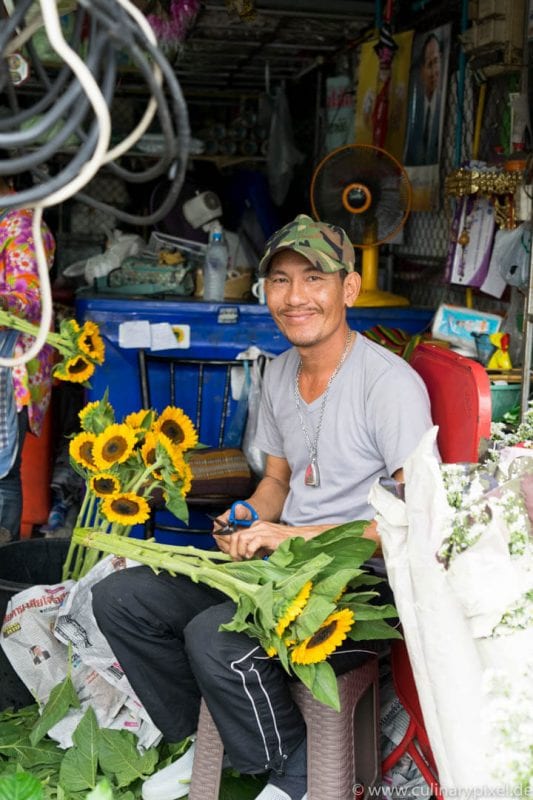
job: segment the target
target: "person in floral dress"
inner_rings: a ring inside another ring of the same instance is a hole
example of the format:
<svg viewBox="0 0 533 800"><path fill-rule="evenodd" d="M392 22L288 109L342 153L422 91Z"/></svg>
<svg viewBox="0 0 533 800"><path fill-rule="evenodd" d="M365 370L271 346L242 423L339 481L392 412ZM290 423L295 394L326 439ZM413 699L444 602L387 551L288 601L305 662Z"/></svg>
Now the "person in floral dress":
<svg viewBox="0 0 533 800"><path fill-rule="evenodd" d="M46 344L34 358L13 368L0 368L0 543L19 538L22 508L21 465L21 453L26 431L39 436L50 400L52 382L53 348ZM38 325L41 315L40 284L32 228L33 212L29 209L2 209L0 200L0 307ZM5 357L19 356L29 348L33 341L32 337L0 328L0 354ZM52 265L55 251L55 241L47 225L43 222L42 229L43 241L49 269ZM12 182L0 178L0 196L13 192Z"/></svg>

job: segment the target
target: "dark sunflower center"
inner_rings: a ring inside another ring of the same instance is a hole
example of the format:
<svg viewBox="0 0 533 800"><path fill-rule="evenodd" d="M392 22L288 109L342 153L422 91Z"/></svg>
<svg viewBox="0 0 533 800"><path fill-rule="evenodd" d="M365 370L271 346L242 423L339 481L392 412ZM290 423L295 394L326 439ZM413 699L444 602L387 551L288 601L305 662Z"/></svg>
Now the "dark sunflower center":
<svg viewBox="0 0 533 800"><path fill-rule="evenodd" d="M184 434L180 426L173 420L165 420L161 427L161 432L167 436L174 444L179 444L185 439Z"/></svg>
<svg viewBox="0 0 533 800"><path fill-rule="evenodd" d="M122 516L136 516L139 511L139 507L138 503L125 497L121 497L111 502L111 507L114 512Z"/></svg>
<svg viewBox="0 0 533 800"><path fill-rule="evenodd" d="M113 461L122 456L127 448L127 441L121 436L114 436L106 442L102 450L102 454L103 458L109 461Z"/></svg>
<svg viewBox="0 0 533 800"><path fill-rule="evenodd" d="M112 479L108 478L96 478L94 481L94 486L97 492L101 494L112 494L115 490L115 483Z"/></svg>
<svg viewBox="0 0 533 800"><path fill-rule="evenodd" d="M154 464L156 460L156 453L155 448L151 448L153 449L148 450L146 454L146 462L149 466L150 465Z"/></svg>
<svg viewBox="0 0 533 800"><path fill-rule="evenodd" d="M82 340L84 344L88 349L92 351L95 349L95 345L91 335L85 335L82 339Z"/></svg>
<svg viewBox="0 0 533 800"><path fill-rule="evenodd" d="M334 620L327 625L320 628L310 639L305 649L311 649L315 647L319 646L329 639L334 633L337 627L337 622L338 621Z"/></svg>
<svg viewBox="0 0 533 800"><path fill-rule="evenodd" d="M77 357L73 362L73 363L69 365L68 370L70 374L76 374L84 372L87 368L87 363L82 357Z"/></svg>
<svg viewBox="0 0 533 800"><path fill-rule="evenodd" d="M93 459L93 442L86 442L81 445L79 450L81 458L87 463L95 467L95 463Z"/></svg>

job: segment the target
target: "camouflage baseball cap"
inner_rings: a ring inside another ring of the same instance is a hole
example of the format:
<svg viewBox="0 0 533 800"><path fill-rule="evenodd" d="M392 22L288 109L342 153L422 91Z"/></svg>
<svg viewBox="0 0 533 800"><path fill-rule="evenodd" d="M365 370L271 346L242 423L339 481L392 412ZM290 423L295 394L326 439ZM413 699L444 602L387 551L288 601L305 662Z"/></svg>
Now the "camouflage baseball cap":
<svg viewBox="0 0 533 800"><path fill-rule="evenodd" d="M291 222L272 235L266 244L266 251L259 264L259 274L263 275L267 272L270 261L275 254L286 249L291 250L305 257L311 264L324 272L334 272L344 269L348 272L354 271L355 257L354 249L347 235L343 229L337 226L315 220L304 214L300 214Z"/></svg>

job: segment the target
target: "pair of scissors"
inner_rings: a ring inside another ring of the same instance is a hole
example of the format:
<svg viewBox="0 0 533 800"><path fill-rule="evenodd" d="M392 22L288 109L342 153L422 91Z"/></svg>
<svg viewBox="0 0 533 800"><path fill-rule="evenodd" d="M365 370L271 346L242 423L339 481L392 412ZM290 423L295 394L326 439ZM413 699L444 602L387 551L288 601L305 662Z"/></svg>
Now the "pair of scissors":
<svg viewBox="0 0 533 800"><path fill-rule="evenodd" d="M227 535L234 533L238 528L245 527L250 527L253 523L259 519L258 514L251 504L246 501L237 501L232 504L229 515L228 520L224 521L218 518L213 518L213 522L221 527L215 531L216 534ZM236 510L240 507L244 507L250 512L251 518L249 519L238 519L236 516Z"/></svg>

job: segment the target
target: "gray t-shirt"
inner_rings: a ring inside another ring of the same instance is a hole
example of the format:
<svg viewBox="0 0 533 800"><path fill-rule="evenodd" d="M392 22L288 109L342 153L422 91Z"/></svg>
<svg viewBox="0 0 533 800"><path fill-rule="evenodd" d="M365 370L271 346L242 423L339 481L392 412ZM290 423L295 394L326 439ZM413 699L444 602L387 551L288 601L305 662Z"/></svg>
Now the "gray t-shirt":
<svg viewBox="0 0 533 800"><path fill-rule="evenodd" d="M265 375L255 445L267 454L285 458L291 469L290 490L285 502L281 520L290 525L337 523L374 518L374 512L367 501L369 490L377 478L392 475L415 449L421 437L432 425L429 398L423 381L405 361L379 345L358 334L347 358L330 386L318 442L318 462L321 482L319 488L304 485L304 477L310 458L296 405L294 389L299 356L294 347L279 356L268 365ZM301 411L310 439L314 441L323 395L309 404L301 401Z"/></svg>

